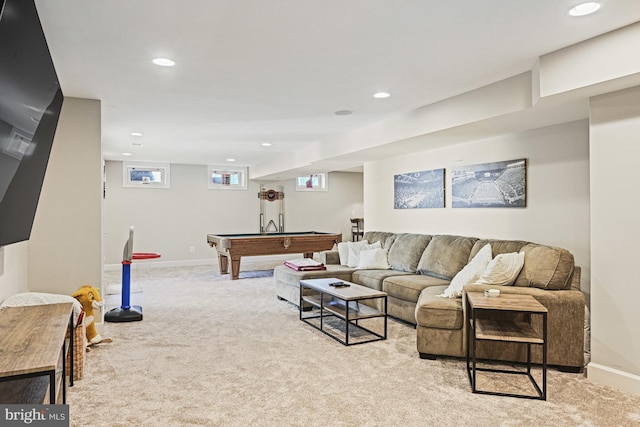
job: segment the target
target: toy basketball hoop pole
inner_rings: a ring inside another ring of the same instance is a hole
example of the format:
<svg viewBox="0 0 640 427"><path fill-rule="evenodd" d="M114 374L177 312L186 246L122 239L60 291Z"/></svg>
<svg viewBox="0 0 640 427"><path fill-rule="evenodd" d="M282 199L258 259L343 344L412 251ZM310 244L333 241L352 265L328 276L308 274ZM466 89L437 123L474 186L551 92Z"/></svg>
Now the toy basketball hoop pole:
<svg viewBox="0 0 640 427"><path fill-rule="evenodd" d="M131 309L130 302L130 271L132 262L123 260L122 263L122 288L121 305L121 309L126 310Z"/></svg>
<svg viewBox="0 0 640 427"><path fill-rule="evenodd" d="M143 318L141 306L130 306L130 271L132 260L134 259L133 248L133 227L130 227L129 238L124 247L122 266L122 290L121 307L115 308L105 314L105 321L112 322L122 322L141 321Z"/></svg>

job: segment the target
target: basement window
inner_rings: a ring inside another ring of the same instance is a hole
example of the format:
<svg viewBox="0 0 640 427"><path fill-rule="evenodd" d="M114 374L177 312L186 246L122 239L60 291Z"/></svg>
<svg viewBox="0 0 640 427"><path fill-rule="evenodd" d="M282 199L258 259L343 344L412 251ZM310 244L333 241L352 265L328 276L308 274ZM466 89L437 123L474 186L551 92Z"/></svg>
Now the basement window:
<svg viewBox="0 0 640 427"><path fill-rule="evenodd" d="M170 188L170 168L169 164L134 163L123 162L123 187L152 188Z"/></svg>
<svg viewBox="0 0 640 427"><path fill-rule="evenodd" d="M295 179L295 191L328 191L328 177L326 173L319 173L302 176L300 176Z"/></svg>
<svg viewBox="0 0 640 427"><path fill-rule="evenodd" d="M247 190L247 167L230 168L227 166L222 166L210 165L208 168L208 188L211 189L234 190Z"/></svg>

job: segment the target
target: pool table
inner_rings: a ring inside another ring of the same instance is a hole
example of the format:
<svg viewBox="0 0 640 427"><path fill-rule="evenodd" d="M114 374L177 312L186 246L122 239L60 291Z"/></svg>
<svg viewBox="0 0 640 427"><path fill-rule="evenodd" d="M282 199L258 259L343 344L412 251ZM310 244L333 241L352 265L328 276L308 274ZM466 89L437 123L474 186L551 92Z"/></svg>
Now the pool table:
<svg viewBox="0 0 640 427"><path fill-rule="evenodd" d="M251 256L285 254L298 254L302 253L304 257L313 258L313 253L332 249L335 244L341 242L342 238L341 234L312 231L308 232L295 232L255 234L207 234L207 243L212 247L216 248L218 255L220 274L228 274L228 261L231 260L231 280L239 279L240 261L242 256Z"/></svg>

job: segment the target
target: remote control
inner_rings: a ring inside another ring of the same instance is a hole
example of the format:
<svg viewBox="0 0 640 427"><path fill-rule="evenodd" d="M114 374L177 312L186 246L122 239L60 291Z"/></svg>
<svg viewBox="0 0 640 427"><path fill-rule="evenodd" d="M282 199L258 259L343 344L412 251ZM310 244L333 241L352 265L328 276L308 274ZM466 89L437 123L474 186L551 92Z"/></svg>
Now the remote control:
<svg viewBox="0 0 640 427"><path fill-rule="evenodd" d="M350 286L349 284L342 282L333 282L329 284L330 286L339 287L346 287Z"/></svg>

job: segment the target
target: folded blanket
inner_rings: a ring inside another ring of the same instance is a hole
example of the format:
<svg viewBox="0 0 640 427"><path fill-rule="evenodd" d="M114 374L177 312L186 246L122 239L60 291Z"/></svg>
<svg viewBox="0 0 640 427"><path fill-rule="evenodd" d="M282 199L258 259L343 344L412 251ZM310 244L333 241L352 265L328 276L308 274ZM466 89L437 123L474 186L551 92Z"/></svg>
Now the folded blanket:
<svg viewBox="0 0 640 427"><path fill-rule="evenodd" d="M0 306L0 310L9 307L13 307L39 305L61 303L65 303L69 302L73 303L74 321L76 324L80 324L83 320L79 317L82 310L82 306L79 301L69 295L32 292L18 293L6 299Z"/></svg>
<svg viewBox="0 0 640 427"><path fill-rule="evenodd" d="M300 259L288 260L284 262L284 265L294 270L299 271L322 270L327 270L324 264L316 261L310 258L302 258Z"/></svg>

